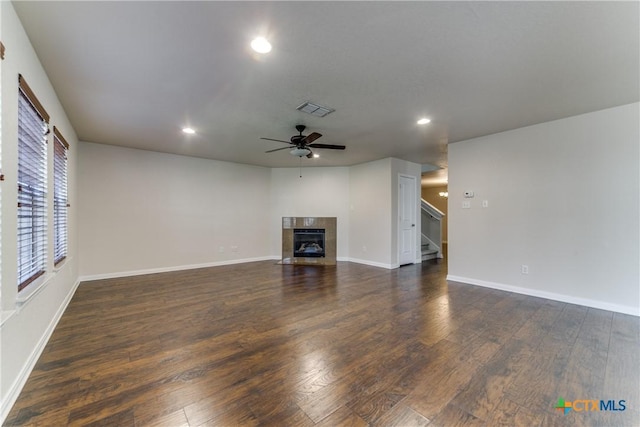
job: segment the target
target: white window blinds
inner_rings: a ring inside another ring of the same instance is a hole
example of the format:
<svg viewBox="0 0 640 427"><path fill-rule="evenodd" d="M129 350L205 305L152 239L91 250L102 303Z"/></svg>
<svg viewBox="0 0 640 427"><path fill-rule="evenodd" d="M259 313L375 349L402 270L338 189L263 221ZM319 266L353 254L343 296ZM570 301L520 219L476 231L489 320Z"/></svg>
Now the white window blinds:
<svg viewBox="0 0 640 427"><path fill-rule="evenodd" d="M63 261L67 255L67 251L68 241L67 237L68 233L67 216L68 207L67 186L67 152L69 145L54 125L54 195L53 200L54 206L54 262L56 265Z"/></svg>
<svg viewBox="0 0 640 427"><path fill-rule="evenodd" d="M22 290L30 283L45 273L46 265L46 191L47 179L46 160L47 154L46 143L47 125L49 117L21 75L19 81L18 140L18 242L18 291Z"/></svg>

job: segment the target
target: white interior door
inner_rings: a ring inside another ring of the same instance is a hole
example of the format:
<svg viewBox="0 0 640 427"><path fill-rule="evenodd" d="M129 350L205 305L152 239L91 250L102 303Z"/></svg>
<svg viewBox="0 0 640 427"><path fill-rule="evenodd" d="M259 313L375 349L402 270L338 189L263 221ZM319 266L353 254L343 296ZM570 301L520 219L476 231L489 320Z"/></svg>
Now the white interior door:
<svg viewBox="0 0 640 427"><path fill-rule="evenodd" d="M417 201L416 190L416 177L405 175L399 175L399 193L398 197L399 209L399 229L398 233L399 265L411 264L415 263L416 249L416 219L416 205Z"/></svg>

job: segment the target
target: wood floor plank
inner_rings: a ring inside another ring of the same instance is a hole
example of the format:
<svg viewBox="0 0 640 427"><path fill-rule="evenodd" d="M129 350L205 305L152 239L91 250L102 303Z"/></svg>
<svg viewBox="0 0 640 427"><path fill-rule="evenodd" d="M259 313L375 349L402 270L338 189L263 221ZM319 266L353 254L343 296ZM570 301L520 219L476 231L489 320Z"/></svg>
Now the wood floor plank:
<svg viewBox="0 0 640 427"><path fill-rule="evenodd" d="M255 396L248 405L250 409L262 425L287 426L312 427L314 423L294 401L279 400L274 406L274 402L266 396Z"/></svg>
<svg viewBox="0 0 640 427"><path fill-rule="evenodd" d="M545 337L553 330L556 320L563 310L566 304L561 302L547 300L543 300L542 305L530 319L522 325L522 326L515 334L513 338L520 340L526 340L529 345L533 348L537 348Z"/></svg>
<svg viewBox="0 0 640 427"><path fill-rule="evenodd" d="M614 313L612 319L611 336L606 367L604 389L605 395L617 399L625 399L631 402L640 402L640 359L640 325L636 317L618 313ZM635 409L640 411L640 403Z"/></svg>
<svg viewBox="0 0 640 427"><path fill-rule="evenodd" d="M136 427L190 427L187 419L183 409L181 409L162 416L151 418L153 419L141 420L136 410L134 410L134 418Z"/></svg>
<svg viewBox="0 0 640 427"><path fill-rule="evenodd" d="M448 404L444 408L433 420L429 425L435 427L484 427L488 425L485 421L480 419L452 404Z"/></svg>
<svg viewBox="0 0 640 427"><path fill-rule="evenodd" d="M572 347L568 362L559 379L556 394L568 400L577 399L600 399L597 393L602 393L604 384L610 340L610 335L613 313L589 308L575 343ZM598 417L592 414L591 419Z"/></svg>
<svg viewBox="0 0 640 427"><path fill-rule="evenodd" d="M537 427L541 426L544 420L544 414L540 413L534 413L516 404L507 398L503 397L495 406L493 411L488 421L488 425L498 427Z"/></svg>
<svg viewBox="0 0 640 427"><path fill-rule="evenodd" d="M439 413L469 382L480 365L468 353L463 351L464 346L451 342L452 348L450 355L435 360L422 374L420 380L415 389L410 392L406 399L407 404L417 412L430 419L434 419Z"/></svg>
<svg viewBox="0 0 640 427"><path fill-rule="evenodd" d="M198 400L202 397L200 384L186 384L183 387L166 392L159 391L147 399L142 399L139 403L134 406L134 415L136 422L136 426L140 425L144 426L149 425L164 424L163 420L167 418L171 419L184 417L187 426L189 425L183 407Z"/></svg>
<svg viewBox="0 0 640 427"><path fill-rule="evenodd" d="M422 427L427 426L430 422L430 420L409 407L402 401L401 401L386 412L372 424L376 426L395 427Z"/></svg>
<svg viewBox="0 0 640 427"><path fill-rule="evenodd" d="M504 401L506 390L519 372L525 369L533 351L525 342L514 340L508 343L485 365L480 368L461 392L454 397L452 403L464 409L473 415L484 420L489 420L499 404Z"/></svg>
<svg viewBox="0 0 640 427"><path fill-rule="evenodd" d="M369 424L373 424L394 406L406 396L402 394L398 394L386 391L380 391L364 398L361 397L355 400L350 401L346 406L350 408L352 411Z"/></svg>
<svg viewBox="0 0 640 427"><path fill-rule="evenodd" d="M33 410L29 407L18 410L12 407L12 414L16 414L13 417L8 417L2 425L5 427L14 427L59 426L64 426L68 425L69 414L71 410L67 407L48 409L45 411Z"/></svg>
<svg viewBox="0 0 640 427"><path fill-rule="evenodd" d="M323 427L367 427L369 424L354 413L346 407L342 407L336 411L332 413L324 419L316 424L316 426Z"/></svg>
<svg viewBox="0 0 640 427"><path fill-rule="evenodd" d="M313 393L307 396L302 400L297 403L303 410L316 424L333 413L338 410L346 408L345 403L353 393L354 388L351 383L344 381L338 381L324 387Z"/></svg>
<svg viewBox="0 0 640 427"><path fill-rule="evenodd" d="M544 337L527 362L525 366L507 388L506 392L511 400L533 412L542 411L553 412L553 404L558 398L558 389L563 384L562 378L570 360L572 348L578 336L587 312L587 307L566 304L556 319L553 328Z"/></svg>
<svg viewBox="0 0 640 427"><path fill-rule="evenodd" d="M132 409L128 409L114 414L109 414L106 416L97 420L87 423L78 423L70 422L69 426L79 425L77 426L96 427L109 427L113 426L126 427L134 427L135 425L133 410Z"/></svg>
<svg viewBox="0 0 640 427"><path fill-rule="evenodd" d="M600 395L606 399L625 400L627 409L621 412L608 412L602 414L603 422L609 423L613 422L621 426L640 426L640 324L637 317L614 312L611 321L611 330L603 389Z"/></svg>
<svg viewBox="0 0 640 427"><path fill-rule="evenodd" d="M570 425L572 419L576 425L640 425L636 405L621 413L560 414L553 407L560 393L567 398L587 397L638 400L640 324L639 318L506 292L446 281L446 263L437 261L390 270L345 262L330 267L286 266L267 261L81 283L4 424L10 426L110 425L115 426L207 426L220 425L329 426Z"/></svg>

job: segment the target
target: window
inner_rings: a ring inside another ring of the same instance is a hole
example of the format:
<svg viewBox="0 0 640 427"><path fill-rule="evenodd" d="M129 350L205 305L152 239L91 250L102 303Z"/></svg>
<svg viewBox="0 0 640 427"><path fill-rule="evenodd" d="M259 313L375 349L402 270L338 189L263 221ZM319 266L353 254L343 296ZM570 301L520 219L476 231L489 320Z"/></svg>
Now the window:
<svg viewBox="0 0 640 427"><path fill-rule="evenodd" d="M46 175L46 159L47 155L46 142L49 117L46 112L22 77L19 76L18 137L18 234L17 238L18 274L18 291L22 290L29 284L45 273L46 265L46 242L47 238L46 227Z"/></svg>
<svg viewBox="0 0 640 427"><path fill-rule="evenodd" d="M57 265L65 259L67 255L67 212L68 208L67 191L67 152L69 145L54 125L54 195L53 199L54 238L54 264Z"/></svg>

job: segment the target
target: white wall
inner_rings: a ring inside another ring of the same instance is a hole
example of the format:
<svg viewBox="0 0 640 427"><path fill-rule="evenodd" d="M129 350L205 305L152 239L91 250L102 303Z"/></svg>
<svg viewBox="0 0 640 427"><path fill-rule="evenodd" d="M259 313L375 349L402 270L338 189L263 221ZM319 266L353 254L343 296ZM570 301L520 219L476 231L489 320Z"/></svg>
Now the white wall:
<svg viewBox="0 0 640 427"><path fill-rule="evenodd" d="M392 268L393 261L391 255L393 243L392 238L392 207L391 158L380 160L350 167L349 235L350 257L352 261L388 268Z"/></svg>
<svg viewBox="0 0 640 427"><path fill-rule="evenodd" d="M271 220L270 224L271 236L271 254L275 257L280 257L282 252L282 217L302 217L306 216L325 217L337 217L337 259L346 259L349 255L349 172L349 168L343 167L330 167L322 168L306 167L301 169L297 168L275 168L271 170L271 197L270 204Z"/></svg>
<svg viewBox="0 0 640 427"><path fill-rule="evenodd" d="M636 314L640 313L639 235L640 157L639 107L637 103L537 125L449 145L449 279L512 290L590 306ZM465 189L475 191L470 209L461 209ZM520 274L522 264L529 266L529 275ZM481 200L488 200L489 206L482 209Z"/></svg>
<svg viewBox="0 0 640 427"><path fill-rule="evenodd" d="M350 247L350 260L356 262L387 268L397 268L399 264L398 240L399 218L398 196L399 192L399 174L407 175L415 177L416 186L415 190L416 198L416 218L420 218L420 187L421 165L394 158L388 158L350 167L350 199L349 203L350 225L349 241ZM416 262L420 263L420 226L418 221L416 225Z"/></svg>
<svg viewBox="0 0 640 427"><path fill-rule="evenodd" d="M118 276L281 257L282 216L316 216L337 217L337 258L389 268L397 267L397 213L398 172L415 175L419 195L420 165L391 158L352 167L302 168L266 168L82 142L79 161L80 274L83 279Z"/></svg>
<svg viewBox="0 0 640 427"><path fill-rule="evenodd" d="M82 278L133 274L260 259L270 256L269 234L270 170L266 168L82 142L80 147L79 176L80 205L79 209L80 245L81 252L80 273Z"/></svg>
<svg viewBox="0 0 640 427"><path fill-rule="evenodd" d="M77 284L77 261L76 178L77 138L53 89L9 1L0 1L0 38L6 47L5 58L1 64L1 103L2 109L1 132L2 172L5 176L5 181L1 182L1 282L0 304L2 319L0 331L0 422L6 416L74 291ZM70 144L68 155L68 188L70 205L68 222L69 228L69 250L67 260L54 271L52 250L53 246L52 216L53 210L52 160L53 146L49 135L49 187L48 192L49 212L49 237L47 270L42 287L35 282L20 293L21 298L35 286L39 291L24 303L17 303L17 296L17 147L18 74L22 74L50 116L50 128L57 127Z"/></svg>

